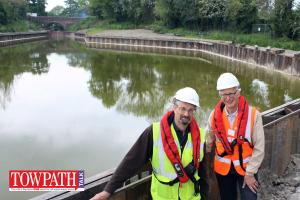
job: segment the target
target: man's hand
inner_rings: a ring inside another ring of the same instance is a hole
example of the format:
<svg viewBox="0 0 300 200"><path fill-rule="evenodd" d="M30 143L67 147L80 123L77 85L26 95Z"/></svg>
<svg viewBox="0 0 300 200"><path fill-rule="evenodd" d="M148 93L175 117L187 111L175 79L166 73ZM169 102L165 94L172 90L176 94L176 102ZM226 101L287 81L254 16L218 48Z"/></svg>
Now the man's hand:
<svg viewBox="0 0 300 200"><path fill-rule="evenodd" d="M257 181L253 175L245 175L244 178L243 188L244 188L246 184L253 193L257 193L259 186L258 182Z"/></svg>
<svg viewBox="0 0 300 200"><path fill-rule="evenodd" d="M206 139L205 144L206 142L206 147L205 151L208 153L210 153L211 152L215 142L216 138L216 137L212 130L208 129L210 130L206 130L206 136L205 141Z"/></svg>
<svg viewBox="0 0 300 200"><path fill-rule="evenodd" d="M97 194L92 198L89 200L107 200L110 196L111 194L105 191L102 192Z"/></svg>

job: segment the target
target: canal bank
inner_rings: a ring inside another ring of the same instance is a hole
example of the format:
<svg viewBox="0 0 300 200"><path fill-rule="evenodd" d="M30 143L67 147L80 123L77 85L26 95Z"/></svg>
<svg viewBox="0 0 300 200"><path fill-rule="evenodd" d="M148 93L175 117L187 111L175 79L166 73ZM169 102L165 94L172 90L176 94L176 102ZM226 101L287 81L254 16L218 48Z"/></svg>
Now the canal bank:
<svg viewBox="0 0 300 200"><path fill-rule="evenodd" d="M65 35L76 40L77 41L82 42L89 48L126 50L148 52L156 52L163 53L172 50L199 52L199 51L237 61L265 68L282 72L291 75L300 76L300 52L268 47L261 47L242 44L234 44L233 42L208 40L188 39L180 37L154 33L149 30L138 29L136 30L124 30L120 31L112 30L102 32L93 36L87 36L84 32L70 33L66 33Z"/></svg>
<svg viewBox="0 0 300 200"><path fill-rule="evenodd" d="M13 45L23 43L35 41L44 40L48 39L49 34L48 31L39 31L37 32L27 32L9 33L1 33L0 36L0 47Z"/></svg>

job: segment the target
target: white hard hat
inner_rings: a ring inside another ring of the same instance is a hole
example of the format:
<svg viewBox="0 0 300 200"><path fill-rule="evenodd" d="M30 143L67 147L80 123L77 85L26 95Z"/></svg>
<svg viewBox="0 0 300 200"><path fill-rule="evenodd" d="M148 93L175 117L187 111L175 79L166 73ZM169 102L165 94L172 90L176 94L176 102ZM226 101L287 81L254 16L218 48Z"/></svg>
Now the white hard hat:
<svg viewBox="0 0 300 200"><path fill-rule="evenodd" d="M226 89L235 87L239 87L240 85L240 84L237 78L231 73L225 73L221 74L217 81L217 89L218 91Z"/></svg>
<svg viewBox="0 0 300 200"><path fill-rule="evenodd" d="M193 88L189 87L184 87L186 88L179 89L176 93L174 97L176 99L183 102L189 103L198 107L199 107L199 97L197 93Z"/></svg>

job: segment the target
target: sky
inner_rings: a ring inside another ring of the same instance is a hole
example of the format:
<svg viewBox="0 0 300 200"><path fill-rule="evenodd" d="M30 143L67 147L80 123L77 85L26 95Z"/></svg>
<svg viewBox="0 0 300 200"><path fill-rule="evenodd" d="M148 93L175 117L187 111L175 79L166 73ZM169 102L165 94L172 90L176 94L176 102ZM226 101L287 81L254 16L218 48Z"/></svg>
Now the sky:
<svg viewBox="0 0 300 200"><path fill-rule="evenodd" d="M58 5L63 6L64 6L64 0L47 0L46 10L47 12L51 10L53 8Z"/></svg>

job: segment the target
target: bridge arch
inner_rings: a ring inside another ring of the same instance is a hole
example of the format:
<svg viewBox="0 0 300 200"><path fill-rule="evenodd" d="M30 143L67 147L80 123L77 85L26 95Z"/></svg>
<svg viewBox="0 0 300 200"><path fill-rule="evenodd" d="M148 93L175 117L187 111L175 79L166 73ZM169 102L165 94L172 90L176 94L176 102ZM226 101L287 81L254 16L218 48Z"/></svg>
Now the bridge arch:
<svg viewBox="0 0 300 200"><path fill-rule="evenodd" d="M66 26L65 28L64 25L58 22L52 21L54 22L48 22L44 24L43 24L46 29L48 30L61 31L65 30Z"/></svg>

